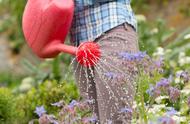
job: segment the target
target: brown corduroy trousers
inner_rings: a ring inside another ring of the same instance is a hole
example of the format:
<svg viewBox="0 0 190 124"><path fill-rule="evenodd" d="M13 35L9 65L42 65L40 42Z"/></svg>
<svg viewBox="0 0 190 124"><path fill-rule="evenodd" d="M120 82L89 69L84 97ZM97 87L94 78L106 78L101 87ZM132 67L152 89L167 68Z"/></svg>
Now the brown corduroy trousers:
<svg viewBox="0 0 190 124"><path fill-rule="evenodd" d="M76 81L80 91L81 96L85 99L89 99L94 100L93 104L91 106L92 111L97 115L99 120L97 124L126 124L131 123L132 114L128 109L132 108L135 92L135 83L133 71L129 70L130 69L124 66L127 66L123 64L125 60L121 59L118 55L123 52L127 52L134 53L139 51L138 41L137 38L137 34L131 26L126 23L123 24L118 26L110 30L103 34L94 41L100 45L101 53L102 53L100 61L93 67L89 68L82 66L76 62L74 64L75 75ZM126 114L124 113L126 110Z"/></svg>

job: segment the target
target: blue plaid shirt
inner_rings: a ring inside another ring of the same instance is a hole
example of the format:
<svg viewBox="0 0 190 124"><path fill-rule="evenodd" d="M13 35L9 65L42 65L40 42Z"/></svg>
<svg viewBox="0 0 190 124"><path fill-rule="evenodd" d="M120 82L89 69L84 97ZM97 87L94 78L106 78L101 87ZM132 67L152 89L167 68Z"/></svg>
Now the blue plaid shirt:
<svg viewBox="0 0 190 124"><path fill-rule="evenodd" d="M93 41L102 34L107 31L117 26L126 22L131 25L136 29L136 24L137 26L136 20L130 5L130 0L75 0L75 10L74 17L70 33L71 33L71 41L78 45L82 42L89 41Z"/></svg>

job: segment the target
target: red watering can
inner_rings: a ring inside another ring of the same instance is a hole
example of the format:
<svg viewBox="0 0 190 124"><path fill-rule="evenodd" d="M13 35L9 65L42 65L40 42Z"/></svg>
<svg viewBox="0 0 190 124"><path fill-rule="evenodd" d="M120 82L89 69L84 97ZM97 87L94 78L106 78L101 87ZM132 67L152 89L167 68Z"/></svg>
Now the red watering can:
<svg viewBox="0 0 190 124"><path fill-rule="evenodd" d="M28 1L25 8L23 16L23 29L24 35L28 44L36 55L42 58L52 58L56 56L60 53L62 52L72 54L70 55L75 55L79 63L85 66L92 66L96 64L100 57L100 50L98 44L97 44L93 42L86 42L82 43L79 47L69 46L70 45L65 45L64 42L68 33L69 32L72 21L74 10L74 4L73 0L28 0Z"/></svg>

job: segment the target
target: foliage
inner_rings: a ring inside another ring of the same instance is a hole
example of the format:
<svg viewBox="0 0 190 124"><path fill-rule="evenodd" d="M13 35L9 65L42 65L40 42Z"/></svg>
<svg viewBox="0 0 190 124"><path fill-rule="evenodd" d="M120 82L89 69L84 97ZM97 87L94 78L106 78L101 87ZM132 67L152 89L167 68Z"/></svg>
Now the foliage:
<svg viewBox="0 0 190 124"><path fill-rule="evenodd" d="M21 113L16 107L15 101L14 97L9 89L5 88L0 88L0 123L3 124L8 124L12 123L13 124L17 124L18 122L18 120L17 119L21 117Z"/></svg>
<svg viewBox="0 0 190 124"><path fill-rule="evenodd" d="M185 124L190 122L190 118L187 116L189 113L190 107L188 101L188 97L190 97L190 91L189 87L190 79L190 73L189 75L190 68L184 68L185 70L186 71L180 70L179 71L179 66L181 70L183 67L190 67L190 62L187 66L187 64L181 65L176 63L174 70L167 70L172 68L171 67L171 66L168 59L163 57L170 53L166 53L168 54L161 56L157 54L154 54L155 59L159 57L160 58L161 57L162 59L157 59L157 61L151 61L154 63L150 63L149 57L148 56L144 56L144 58L140 61L136 61L137 65L136 65L139 69L139 74L137 77L137 88L135 107L132 109L135 109L134 113L134 118L133 122L136 123L159 123L163 124L167 122L167 123L172 124L179 123L183 123ZM147 68L146 68L147 63L149 63ZM155 68L150 68L153 66ZM161 70L164 69L166 70Z"/></svg>
<svg viewBox="0 0 190 124"><path fill-rule="evenodd" d="M149 6L148 8L148 0L137 0L139 1L135 0L133 0L131 1L131 5L132 5L135 12L144 11L148 10Z"/></svg>
<svg viewBox="0 0 190 124"><path fill-rule="evenodd" d="M47 79L56 79L59 83L62 80L70 82L72 82L74 81L72 69L72 65L71 60L73 61L71 56L66 54L61 54L56 57L57 58L51 59L49 59L45 60L38 65L34 65L27 60L25 58L22 62L23 64L26 68L31 74L36 81L41 82L42 82ZM64 77L63 75L64 73Z"/></svg>
<svg viewBox="0 0 190 124"><path fill-rule="evenodd" d="M13 52L18 53L20 50L22 43L23 45L24 38L23 40L22 25L22 17L23 11L26 1L27 0L19 0L15 1L9 0L4 0L0 1L0 14L5 16L2 17L4 23L0 24L1 29L1 32L5 32L9 37L10 43L12 47L13 51Z"/></svg>
<svg viewBox="0 0 190 124"><path fill-rule="evenodd" d="M17 99L18 103L17 102L18 106L17 107L22 111L23 111L25 116L23 120L22 118L22 123L26 123L30 121L29 120L35 117L35 115L34 111L36 107L37 106L44 105L46 109L50 112L55 114L55 110L58 110L50 105L52 104L50 103L54 103L63 99L64 99L65 102L68 102L73 99L77 99L78 97L78 91L74 83L64 83L58 84L56 80L52 81L48 80L38 85L36 88L34 87L25 94L22 94L18 95Z"/></svg>
<svg viewBox="0 0 190 124"><path fill-rule="evenodd" d="M90 105L94 102L91 100L87 100L79 102L75 100L72 100L69 104L65 104L64 101L57 102L52 104L52 106L57 107L59 108L59 112L58 117L55 117L55 116L51 114L47 114L46 110L42 107L44 106L38 107L36 109L36 114L38 114L39 118L38 122L41 124L50 123L58 124L62 123L67 124L85 124L96 123L97 119L97 117L91 114ZM33 120L29 122L32 124L36 121L34 120Z"/></svg>
<svg viewBox="0 0 190 124"><path fill-rule="evenodd" d="M139 22L138 31L139 39L142 52L143 51L147 51L147 53L151 55L158 46L162 46L167 39L174 33L174 29L170 29L166 28L166 25L164 21L165 20L159 19L154 23L150 24L145 21L141 21Z"/></svg>
<svg viewBox="0 0 190 124"><path fill-rule="evenodd" d="M10 88L14 88L14 87L19 85L17 84L21 84L20 83L23 78L23 76L21 76L8 72L6 72L2 73L1 71L0 76L1 74L0 79L0 86L4 86L5 88L5 86Z"/></svg>
<svg viewBox="0 0 190 124"><path fill-rule="evenodd" d="M149 23L144 20L145 21L139 21L138 33L139 35L139 43L142 51L148 51L146 52L150 55L152 55L156 48L160 46L161 47L168 49L172 49L173 51L169 56L168 54L168 58L173 58L177 59L177 54L182 51L188 54L189 56L190 52L188 48L190 48L190 40L189 36L190 32L190 28L188 28L180 33L181 34L176 34L176 31L172 28L167 28L167 27L164 20L160 19L159 19L154 23Z"/></svg>
<svg viewBox="0 0 190 124"><path fill-rule="evenodd" d="M167 58L171 51L165 50L162 48L158 48L156 52L153 53L153 58L149 57L145 52L141 52L133 54L127 53L122 53L122 57L126 60L127 66L129 66L132 72L132 67L136 68L136 66L138 70L137 81L137 90L136 94L135 101L133 108L123 108L121 112L128 113L133 113L133 123L142 123L140 124L157 123L164 124L167 122L173 124L178 123L182 123L186 124L186 123L190 122L190 118L188 117L190 109L190 72L189 74L190 68L190 63L181 63L181 57L179 60L171 62L173 60ZM53 113L48 109L52 106L47 106L50 102L49 101L45 104L37 104L40 105L44 105L48 113L45 112L43 116L40 116L39 120L40 124L43 124L42 121L52 122L54 121L58 123L64 122L68 122L74 121L73 124L83 120L81 115L81 111L76 111L75 107L71 107L73 109L68 109L71 105L81 106L80 102L73 101L64 103L64 99L60 102L56 102L51 105L57 106L63 109L57 109L57 113ZM91 120L95 121L96 120L93 116L91 117L89 116L87 120L89 121ZM51 112L53 114L47 114ZM184 71L181 69L185 69ZM158 51L161 50L162 52Z"/></svg>
<svg viewBox="0 0 190 124"><path fill-rule="evenodd" d="M190 46L190 37L189 39L190 35L190 28L188 28L182 32L174 39L172 43L169 44L165 47L168 49L172 49L173 51L169 57L169 58L176 57L176 56L178 53L183 51L184 52L188 54L189 56L190 54L190 48L189 50Z"/></svg>

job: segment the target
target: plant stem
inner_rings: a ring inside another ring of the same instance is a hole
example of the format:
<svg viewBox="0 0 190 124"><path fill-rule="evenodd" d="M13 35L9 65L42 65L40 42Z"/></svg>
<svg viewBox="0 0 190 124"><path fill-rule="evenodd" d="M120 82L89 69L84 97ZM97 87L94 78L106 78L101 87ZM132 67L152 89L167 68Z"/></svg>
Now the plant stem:
<svg viewBox="0 0 190 124"><path fill-rule="evenodd" d="M141 105L142 115L141 117L144 119L144 123L147 124L148 124L148 121L145 108L144 100L144 96L143 87L144 83L140 82L144 80L140 80L138 77L138 82L139 86L138 90L140 98ZM142 77L143 74L141 73L141 69L138 67L140 77Z"/></svg>
<svg viewBox="0 0 190 124"><path fill-rule="evenodd" d="M141 95L140 99L141 99L142 112L145 124L148 124L148 119L147 119L145 107L144 102L144 97L142 92Z"/></svg>
<svg viewBox="0 0 190 124"><path fill-rule="evenodd" d="M52 69L54 78L59 82L61 77L60 72L60 57L59 56L57 57L53 60Z"/></svg>

